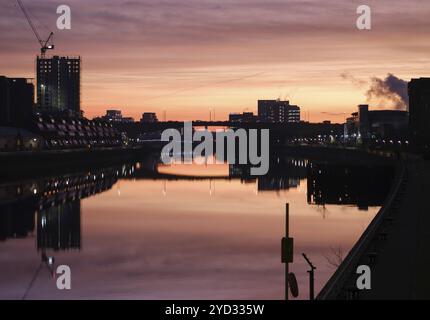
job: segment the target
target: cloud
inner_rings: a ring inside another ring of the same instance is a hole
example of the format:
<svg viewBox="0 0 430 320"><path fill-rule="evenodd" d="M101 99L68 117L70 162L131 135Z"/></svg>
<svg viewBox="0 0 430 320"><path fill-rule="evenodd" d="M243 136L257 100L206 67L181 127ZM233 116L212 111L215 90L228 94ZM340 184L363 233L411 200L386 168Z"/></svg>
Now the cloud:
<svg viewBox="0 0 430 320"><path fill-rule="evenodd" d="M56 30L58 0L33 1L22 0L43 38L49 34L44 25L55 32L55 50L49 54L68 55L79 55L83 56L82 89L82 105L87 115L98 115L109 104L118 105L135 117L140 117L143 107L159 112L168 107L201 117L202 105L216 107L220 116L227 116L231 109L254 106L259 97L275 97L280 94L279 84L300 88L300 95L295 92L295 103L315 108L331 110L356 103L368 86L369 78L376 74L385 74L387 70L410 77L416 77L430 69L429 52L430 2L419 0L369 0L373 16L371 32L360 32L355 27L357 2L353 1L335 0L318 1L314 0L186 0L75 0L70 2L72 13L72 30ZM39 46L25 18L13 0L0 1L0 29L7 32L0 32L0 70L3 75L34 77L34 62ZM341 78L352 82L355 88L336 88ZM248 79L234 82L234 87L229 81L219 82L230 79ZM266 72L251 79L246 76ZM147 102L147 97L161 97ZM176 98L177 91L184 93Z"/></svg>
<svg viewBox="0 0 430 320"><path fill-rule="evenodd" d="M371 78L371 83L370 87L367 91L366 96L367 94L368 101L377 100L385 103L389 103L397 109L400 110L406 110L408 105L408 98L407 81L401 79L390 73L383 79L375 77Z"/></svg>
<svg viewBox="0 0 430 320"><path fill-rule="evenodd" d="M358 87L362 87L368 83L367 81L357 78L349 73L348 72L344 72L340 74L340 76L343 80L347 80L351 82L353 84Z"/></svg>

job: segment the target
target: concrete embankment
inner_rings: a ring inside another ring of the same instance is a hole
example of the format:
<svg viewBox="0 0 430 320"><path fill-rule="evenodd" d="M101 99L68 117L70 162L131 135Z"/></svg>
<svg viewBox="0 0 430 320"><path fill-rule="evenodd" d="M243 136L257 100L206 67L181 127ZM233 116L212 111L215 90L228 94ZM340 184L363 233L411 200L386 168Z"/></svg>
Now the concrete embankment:
<svg viewBox="0 0 430 320"><path fill-rule="evenodd" d="M409 161L401 170L392 191L385 204L333 276L319 294L318 299L430 299L430 277L428 273L428 267L430 263L430 203L427 199L430 188L430 162L422 161ZM358 290L356 286L356 280L358 276L356 272L357 265L369 265L371 272L371 290Z"/></svg>
<svg viewBox="0 0 430 320"><path fill-rule="evenodd" d="M89 150L87 149L39 151L29 152L4 152L0 153L0 177L4 178L24 176L30 176L38 173L42 174L46 172L52 174L59 172L80 170L92 168L96 166L118 165L127 162L133 161L145 155L147 151L141 148L120 148L102 148Z"/></svg>
<svg viewBox="0 0 430 320"><path fill-rule="evenodd" d="M394 206L393 221L391 225L387 230L387 239L381 244L381 248L372 268L372 289L362 293L362 299L430 299L430 277L428 268L430 264L430 203L427 198L430 188L430 162L414 162L407 165L407 181L404 189L398 197L399 202Z"/></svg>

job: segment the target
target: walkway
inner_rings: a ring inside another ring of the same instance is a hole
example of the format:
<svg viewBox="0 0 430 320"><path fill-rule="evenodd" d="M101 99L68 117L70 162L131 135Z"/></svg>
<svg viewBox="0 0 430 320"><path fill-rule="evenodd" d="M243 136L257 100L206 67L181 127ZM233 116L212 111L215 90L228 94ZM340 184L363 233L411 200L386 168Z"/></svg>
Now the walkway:
<svg viewBox="0 0 430 320"><path fill-rule="evenodd" d="M398 186L397 194L391 198L386 209L381 211L360 239L346 259L320 293L317 299L430 299L430 180L430 162L414 162L408 164L405 176ZM357 290L355 285L357 276L355 273L356 267L361 264L366 264L370 266L372 273L371 282L372 290Z"/></svg>

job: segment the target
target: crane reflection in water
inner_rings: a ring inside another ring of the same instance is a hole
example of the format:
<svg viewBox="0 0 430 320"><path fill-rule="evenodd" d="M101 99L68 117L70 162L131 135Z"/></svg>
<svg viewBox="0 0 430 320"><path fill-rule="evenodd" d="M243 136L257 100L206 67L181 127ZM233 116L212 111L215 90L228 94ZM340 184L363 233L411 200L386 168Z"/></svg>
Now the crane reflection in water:
<svg viewBox="0 0 430 320"><path fill-rule="evenodd" d="M210 176L210 171L201 171L196 175L190 167L184 168L174 165L170 167L161 164L156 160L147 161L91 170L84 172L33 179L22 179L18 181L11 181L0 185L0 241L17 238L34 237L36 241L36 248L40 255L40 263L36 267L22 298L26 298L41 271L46 270L55 280L55 267L62 262L56 260L57 252L78 251L82 250L81 235L81 200L109 190L116 184L120 195L119 180L160 180L160 189L167 193L169 181L186 180L195 180L208 181L208 191L213 195L216 191L216 181L221 180L238 180L244 184L254 183L256 187L256 192L263 193L298 188L302 180L307 180L307 204L324 208L325 204L336 205L353 205L364 211L369 206L377 206L382 204L389 189L394 169L386 167L339 166L286 157L274 157L268 175L261 177L250 176L249 167L242 165L224 165L222 170Z"/></svg>

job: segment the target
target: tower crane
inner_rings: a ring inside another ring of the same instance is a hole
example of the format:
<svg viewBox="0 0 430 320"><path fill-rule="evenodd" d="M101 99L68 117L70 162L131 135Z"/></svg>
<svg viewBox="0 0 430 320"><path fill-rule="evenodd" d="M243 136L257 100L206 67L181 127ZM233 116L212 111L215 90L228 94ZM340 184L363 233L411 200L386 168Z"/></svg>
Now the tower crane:
<svg viewBox="0 0 430 320"><path fill-rule="evenodd" d="M52 50L54 49L53 38L54 33L51 31L47 39L43 40L39 34L31 19L21 0L16 0L18 5L26 18L27 21L30 26L40 45L41 58L44 58L47 50Z"/></svg>

